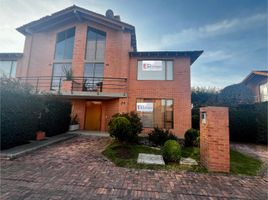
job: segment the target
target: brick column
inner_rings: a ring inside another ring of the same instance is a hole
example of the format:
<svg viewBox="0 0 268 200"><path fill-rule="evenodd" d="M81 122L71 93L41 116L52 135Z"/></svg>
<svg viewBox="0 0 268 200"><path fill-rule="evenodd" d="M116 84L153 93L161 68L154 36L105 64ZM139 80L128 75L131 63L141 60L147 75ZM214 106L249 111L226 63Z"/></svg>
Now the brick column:
<svg viewBox="0 0 268 200"><path fill-rule="evenodd" d="M83 77L84 75L84 65L86 44L87 36L87 24L81 23L80 23L76 25L75 37L74 44L73 55L72 66L72 70L74 78L77 77ZM81 84L81 90L82 88L82 80L74 80L79 84ZM80 88L75 88L75 90L78 90Z"/></svg>
<svg viewBox="0 0 268 200"><path fill-rule="evenodd" d="M201 164L209 170L207 171L220 172L230 172L230 157L229 134L229 125L228 108L224 107L204 107L200 109L200 156Z"/></svg>

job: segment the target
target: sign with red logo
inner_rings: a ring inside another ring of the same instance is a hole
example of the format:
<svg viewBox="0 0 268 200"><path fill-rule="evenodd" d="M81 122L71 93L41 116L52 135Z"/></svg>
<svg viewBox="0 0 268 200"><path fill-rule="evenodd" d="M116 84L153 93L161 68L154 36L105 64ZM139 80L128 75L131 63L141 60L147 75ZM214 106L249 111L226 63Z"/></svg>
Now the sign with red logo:
<svg viewBox="0 0 268 200"><path fill-rule="evenodd" d="M142 61L142 70L145 71L162 71L162 67L163 65L162 61L152 61L148 60L146 61Z"/></svg>

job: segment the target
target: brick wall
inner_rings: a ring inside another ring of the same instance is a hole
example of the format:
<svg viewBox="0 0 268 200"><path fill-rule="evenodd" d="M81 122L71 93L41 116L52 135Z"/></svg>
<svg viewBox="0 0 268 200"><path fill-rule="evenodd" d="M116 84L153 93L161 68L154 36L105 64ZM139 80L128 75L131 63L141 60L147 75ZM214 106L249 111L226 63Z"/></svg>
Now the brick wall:
<svg viewBox="0 0 268 200"><path fill-rule="evenodd" d="M206 123L202 123L202 117L200 116L200 159L203 166L205 166L209 171L222 172L230 172L230 158L229 135L229 127L228 108L222 107L204 107L200 109L200 115L202 115L202 111L206 113Z"/></svg>
<svg viewBox="0 0 268 200"><path fill-rule="evenodd" d="M179 58L173 58L174 62L174 80L170 81L145 81L137 80L137 64L138 60L144 58L131 58L130 63L129 88L128 93L129 97L128 106L128 111L136 111L136 99L139 98L174 99L173 111L174 109L174 129L172 130L178 137L183 138L185 133L191 126L191 99L190 76L190 59L186 57L181 57ZM145 129L146 133L152 129ZM156 59L161 59L160 57Z"/></svg>

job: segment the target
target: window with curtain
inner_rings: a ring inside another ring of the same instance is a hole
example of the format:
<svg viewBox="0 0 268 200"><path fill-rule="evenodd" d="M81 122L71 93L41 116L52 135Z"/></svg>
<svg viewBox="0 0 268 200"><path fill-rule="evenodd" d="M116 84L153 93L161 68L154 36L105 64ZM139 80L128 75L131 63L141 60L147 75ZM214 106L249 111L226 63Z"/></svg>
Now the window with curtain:
<svg viewBox="0 0 268 200"><path fill-rule="evenodd" d="M83 90L89 91L93 91L97 90L97 88L101 86L102 87L103 78L104 74L104 65L105 55L106 37L106 33L92 28L88 26L87 37L87 41L85 57L84 76Z"/></svg>
<svg viewBox="0 0 268 200"><path fill-rule="evenodd" d="M136 108L136 110L140 117L144 127L148 128L159 127L159 128L172 129L173 127L173 100L171 99L137 99Z"/></svg>
<svg viewBox="0 0 268 200"><path fill-rule="evenodd" d="M140 60L139 62L138 60L137 79L138 80L173 80L173 61L165 60Z"/></svg>

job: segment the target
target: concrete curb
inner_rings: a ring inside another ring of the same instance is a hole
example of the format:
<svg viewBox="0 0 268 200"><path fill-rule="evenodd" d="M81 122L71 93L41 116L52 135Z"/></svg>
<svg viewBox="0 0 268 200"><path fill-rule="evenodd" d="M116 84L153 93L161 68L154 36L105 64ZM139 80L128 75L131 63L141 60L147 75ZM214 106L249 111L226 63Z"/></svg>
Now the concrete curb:
<svg viewBox="0 0 268 200"><path fill-rule="evenodd" d="M47 140L41 141L35 141L29 144L27 144L19 146L9 149L1 151L0 156L1 159L13 160L26 154L42 148L48 146L52 144L58 143L64 141L78 136L77 134L67 133L64 134L51 137ZM36 142L36 146L35 144Z"/></svg>

